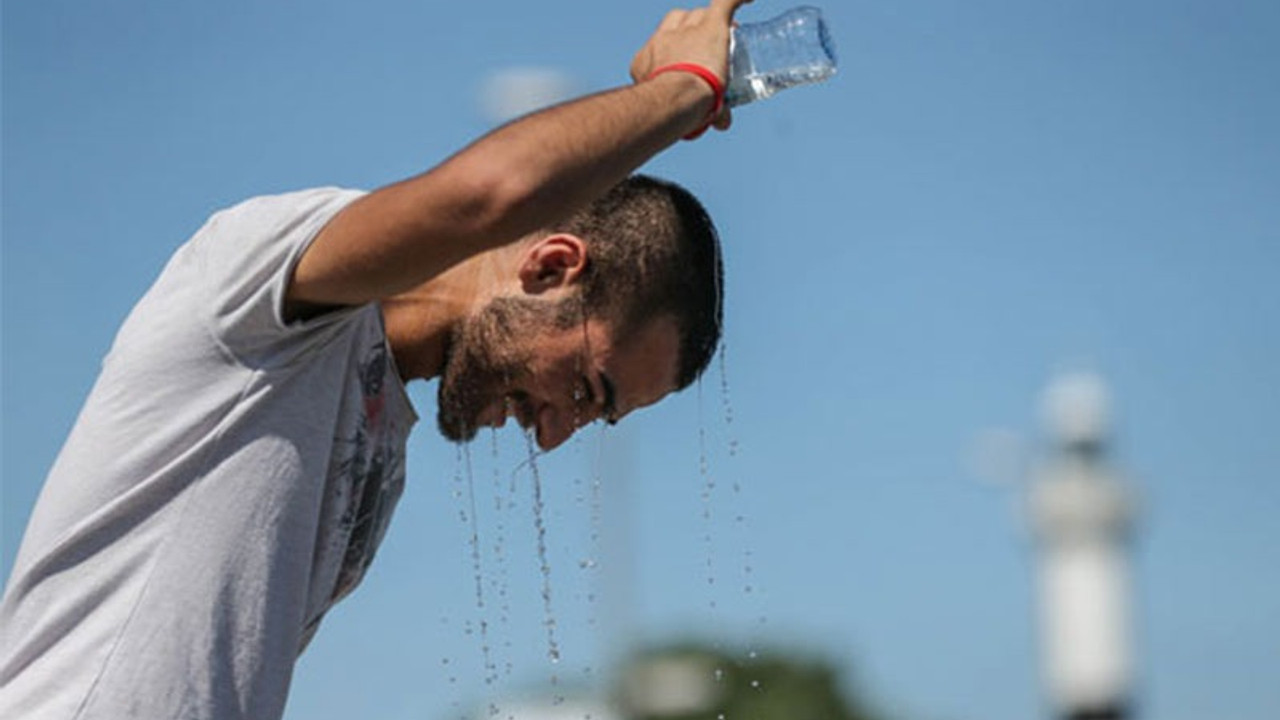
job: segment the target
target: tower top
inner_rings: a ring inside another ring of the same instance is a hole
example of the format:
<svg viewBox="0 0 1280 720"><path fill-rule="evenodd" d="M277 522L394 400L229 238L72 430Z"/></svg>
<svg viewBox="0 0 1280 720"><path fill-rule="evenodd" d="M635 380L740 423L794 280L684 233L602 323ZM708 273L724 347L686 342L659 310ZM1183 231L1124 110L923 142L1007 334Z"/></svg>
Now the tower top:
<svg viewBox="0 0 1280 720"><path fill-rule="evenodd" d="M1060 375L1052 380L1044 392L1042 406L1044 421L1054 440L1060 445L1074 447L1084 446L1095 447L1103 445L1110 432L1110 400L1107 388L1100 376L1084 371Z"/></svg>

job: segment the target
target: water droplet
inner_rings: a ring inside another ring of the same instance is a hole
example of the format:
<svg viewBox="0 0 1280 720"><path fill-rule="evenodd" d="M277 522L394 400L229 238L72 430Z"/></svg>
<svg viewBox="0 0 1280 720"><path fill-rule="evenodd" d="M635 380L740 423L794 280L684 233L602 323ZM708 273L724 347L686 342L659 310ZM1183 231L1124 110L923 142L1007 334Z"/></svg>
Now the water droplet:
<svg viewBox="0 0 1280 720"><path fill-rule="evenodd" d="M720 386L725 423L726 427L731 427L734 419L734 414L730 396L730 385L727 374L727 343L722 341L719 354L719 364ZM736 439L730 439L729 450L731 456L737 455L738 443Z"/></svg>

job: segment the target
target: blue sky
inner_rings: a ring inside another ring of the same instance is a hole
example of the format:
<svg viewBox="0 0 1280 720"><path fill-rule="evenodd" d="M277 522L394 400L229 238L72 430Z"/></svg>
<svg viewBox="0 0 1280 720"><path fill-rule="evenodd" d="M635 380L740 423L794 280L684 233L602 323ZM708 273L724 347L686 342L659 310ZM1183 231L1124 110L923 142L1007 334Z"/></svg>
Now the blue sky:
<svg viewBox="0 0 1280 720"><path fill-rule="evenodd" d="M995 427L1014 431L1039 448L1038 394L1059 369L1095 369L1113 388L1117 455L1144 500L1135 558L1139 698L1146 718L1263 720L1280 714L1280 132L1280 6L1267 0L878 1L825 3L843 66L834 81L740 109L732 132L676 147L644 168L690 186L714 213L727 248L727 354L700 385L611 430L594 429L539 463L551 604L545 605L526 445L515 430L478 440L464 457L424 426L411 445L410 486L370 577L329 619L297 669L288 718L456 718L496 696L599 685L628 646L696 634L735 652L781 646L838 661L874 703L901 718L1023 720L1040 712L1030 546L1019 511L1020 490L981 482L967 462L977 438ZM3 5L3 556L5 575L41 481L73 420L118 324L173 250L214 210L253 195L327 184L372 188L424 170L491 126L479 107L480 87L493 72L518 65L560 69L585 91L625 83L629 59L669 7L661 2L426 3L76 2L44 0ZM739 19L764 19L786 5L757 0ZM430 419L434 386L421 385L414 397ZM477 518L480 600L470 538Z"/></svg>

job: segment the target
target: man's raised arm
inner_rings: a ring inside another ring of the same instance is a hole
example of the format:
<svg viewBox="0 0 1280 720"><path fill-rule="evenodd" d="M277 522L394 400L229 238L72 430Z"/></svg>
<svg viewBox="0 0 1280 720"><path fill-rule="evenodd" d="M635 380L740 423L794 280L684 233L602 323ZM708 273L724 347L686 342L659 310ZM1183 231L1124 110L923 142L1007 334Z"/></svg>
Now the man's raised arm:
<svg viewBox="0 0 1280 720"><path fill-rule="evenodd" d="M708 7L670 12L631 63L632 85L592 95L535 113L498 128L425 173L378 190L349 205L324 228L296 267L288 298L291 306L360 304L409 290L470 256L513 241L565 217L614 185L678 139L712 121L720 130L729 127L727 110L710 119L714 98L711 82L694 72L653 72L677 62L707 67L723 84L728 78L728 39L734 12L749 0L712 0Z"/></svg>

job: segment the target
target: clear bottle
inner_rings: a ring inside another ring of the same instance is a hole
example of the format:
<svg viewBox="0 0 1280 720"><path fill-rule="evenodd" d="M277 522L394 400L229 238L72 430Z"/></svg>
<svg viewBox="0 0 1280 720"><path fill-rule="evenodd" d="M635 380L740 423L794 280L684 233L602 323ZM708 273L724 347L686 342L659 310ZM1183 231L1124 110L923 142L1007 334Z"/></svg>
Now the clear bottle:
<svg viewBox="0 0 1280 720"><path fill-rule="evenodd" d="M798 85L825 81L836 72L836 56L834 44L820 10L809 5L794 8L771 20L755 23L742 23L734 27L731 35L729 80L724 101L730 108L770 97L781 90Z"/></svg>

